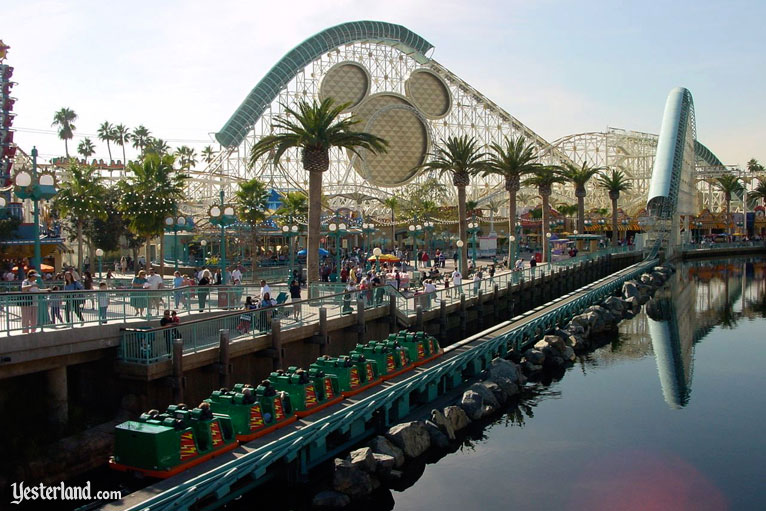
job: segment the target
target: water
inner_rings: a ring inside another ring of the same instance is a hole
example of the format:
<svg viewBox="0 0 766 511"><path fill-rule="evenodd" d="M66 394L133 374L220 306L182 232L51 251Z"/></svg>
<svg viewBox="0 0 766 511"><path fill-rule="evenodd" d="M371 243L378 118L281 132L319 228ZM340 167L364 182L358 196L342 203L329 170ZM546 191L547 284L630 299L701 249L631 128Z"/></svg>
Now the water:
<svg viewBox="0 0 766 511"><path fill-rule="evenodd" d="M732 510L766 509L766 438L762 429L766 422L766 354L766 262L737 259L680 266L670 285L656 296L657 300L634 319L624 322L610 344L579 360L558 382L534 385L521 404L465 442L459 450L426 467L418 482L402 492L393 492L394 509L457 511L477 509L565 509L584 510L647 509Z"/></svg>

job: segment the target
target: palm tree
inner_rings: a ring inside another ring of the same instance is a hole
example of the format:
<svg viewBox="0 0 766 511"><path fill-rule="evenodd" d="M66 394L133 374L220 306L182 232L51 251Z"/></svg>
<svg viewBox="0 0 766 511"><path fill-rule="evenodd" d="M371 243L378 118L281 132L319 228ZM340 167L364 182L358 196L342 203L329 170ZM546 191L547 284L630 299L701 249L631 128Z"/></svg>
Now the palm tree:
<svg viewBox="0 0 766 511"><path fill-rule="evenodd" d="M240 183L240 188L235 194L235 201L239 217L249 225L251 230L252 250L251 254L253 271L257 266L257 225L266 220L266 213L269 194L266 183L254 177L253 179Z"/></svg>
<svg viewBox="0 0 766 511"><path fill-rule="evenodd" d="M107 145L110 163L111 163L112 159L112 155L111 150L110 143L114 138L115 132L115 128L112 124L105 120L98 128L97 133L98 139L107 143Z"/></svg>
<svg viewBox="0 0 766 511"><path fill-rule="evenodd" d="M727 174L720 177L716 178L716 184L720 190L724 193L726 208L727 233L731 236L731 224L730 207L732 195L734 193L738 193L743 190L743 186L739 178L731 174Z"/></svg>
<svg viewBox="0 0 766 511"><path fill-rule="evenodd" d="M458 137L454 136L449 136L446 141L442 139L442 146L437 147L436 153L432 155L432 160L422 166L425 170L436 171L441 174L450 173L453 179L453 185L457 188L458 196L459 237L465 247L467 240L466 195L466 188L470 183L470 177L487 170L487 153L481 152L476 139L463 135ZM467 267L467 250L461 250L461 267L464 271Z"/></svg>
<svg viewBox="0 0 766 511"><path fill-rule="evenodd" d="M78 270L83 271L83 229L87 221L94 219L106 219L106 214L102 202L105 192L101 176L92 166L80 164L72 159L61 182L61 186L54 199L54 208L58 210L62 218L69 218L76 228L76 237L78 244Z"/></svg>
<svg viewBox="0 0 766 511"><path fill-rule="evenodd" d="M77 150L78 153L83 156L87 163L88 158L95 153L95 147L93 143L90 138L86 137L79 144Z"/></svg>
<svg viewBox="0 0 766 511"><path fill-rule="evenodd" d="M509 238L516 233L517 196L522 178L534 172L541 165L535 162L538 157L535 145L527 142L523 135L514 139L505 137L505 146L494 142L491 146L492 150L488 163L488 169L484 175L493 174L501 176L505 179L505 188L509 195ZM513 251L513 244L509 242L508 251L508 260L512 263Z"/></svg>
<svg viewBox="0 0 766 511"><path fill-rule="evenodd" d="M758 200L762 200L764 205L766 205L766 180L758 179L758 183L756 187L748 193L748 197L750 202L751 207L755 206Z"/></svg>
<svg viewBox="0 0 766 511"><path fill-rule="evenodd" d="M391 213L391 230L392 252L394 252L396 247L395 240L395 233L396 231L395 218L396 209L399 205L399 200L397 196L393 196L386 198L383 202L386 207L390 209Z"/></svg>
<svg viewBox="0 0 766 511"><path fill-rule="evenodd" d="M58 128L58 135L60 139L64 140L65 144L65 153L67 158L69 158L68 147L67 141L73 138L73 133L76 129L75 125L73 124L78 118L77 114L72 110L65 107L56 112L54 116L54 120L52 126Z"/></svg>
<svg viewBox="0 0 766 511"><path fill-rule="evenodd" d="M210 164L213 160L215 156L216 152L213 148L212 146L208 145L209 146L205 146L201 152L202 157L203 161L205 161L206 164Z"/></svg>
<svg viewBox="0 0 766 511"><path fill-rule="evenodd" d="M563 183L567 180L560 174L559 168L555 166L539 166L533 173L533 175L525 180L524 184L530 186L537 186L539 194L542 200L541 237L541 242L543 250L543 262L549 262L550 258L548 242L548 236L550 209L549 201L553 185L559 183Z"/></svg>
<svg viewBox="0 0 766 511"><path fill-rule="evenodd" d="M181 169L187 171L196 165L196 151L192 148L184 145L177 148L175 155L178 157Z"/></svg>
<svg viewBox="0 0 766 511"><path fill-rule="evenodd" d="M566 220L579 213L579 204L562 204L557 205L557 210ZM578 233L583 233L585 232L578 229ZM565 224L565 230L568 230L568 228Z"/></svg>
<svg viewBox="0 0 766 511"><path fill-rule="evenodd" d="M150 152L139 162L131 162L128 169L132 175L127 180L121 182L122 200L119 207L129 221L129 229L146 239L146 261L150 262L149 246L152 237L159 235L161 240L161 254L160 259L161 273L164 272L163 242L164 238L164 219L169 215L175 215L178 211L178 205L184 199L185 182L190 177L174 169L175 158L171 155L160 156Z"/></svg>
<svg viewBox="0 0 766 511"><path fill-rule="evenodd" d="M122 147L123 157L123 165L127 168L127 163L125 149L125 144L130 140L131 136L129 130L124 124L119 124L114 127L113 137L112 139L116 143Z"/></svg>
<svg viewBox="0 0 766 511"><path fill-rule="evenodd" d="M147 128L141 125L134 129L130 137L133 141L133 147L139 150L139 152L143 155L145 147L147 146L150 141L151 137L151 133Z"/></svg>
<svg viewBox="0 0 766 511"><path fill-rule="evenodd" d="M272 124L281 132L264 137L252 147L249 164L252 169L262 156L273 152L273 162L277 164L285 152L291 149L299 149L304 170L309 172L309 208L307 254L307 269L309 282L316 282L319 277L319 250L322 180L323 173L330 167L329 152L331 147L344 148L356 154L365 150L374 153L386 151L387 142L381 138L369 133L352 131L352 127L360 121L353 118L339 119L339 117L348 104L336 105L328 98L319 103L315 101L311 103L301 100L295 111L283 105L287 116L278 116Z"/></svg>
<svg viewBox="0 0 766 511"><path fill-rule="evenodd" d="M147 141L144 151L144 155L151 153L156 154L160 156L164 156L170 154L170 147L167 142L160 138L152 137Z"/></svg>
<svg viewBox="0 0 766 511"><path fill-rule="evenodd" d="M747 163L747 168L749 172L762 172L765 170L763 165L760 164L755 158L751 158Z"/></svg>
<svg viewBox="0 0 766 511"><path fill-rule="evenodd" d="M617 202L621 193L631 189L632 185L627 179L624 173L619 170L611 170L610 174L603 173L598 176L598 184L607 191L612 202L612 245L617 247L618 241Z"/></svg>
<svg viewBox="0 0 766 511"><path fill-rule="evenodd" d="M584 203L587 192L586 187L589 180L604 169L603 167L589 166L586 160L579 167L571 163L565 163L561 168L561 174L574 186L577 199L577 227L578 233L584 233L584 214L585 216Z"/></svg>

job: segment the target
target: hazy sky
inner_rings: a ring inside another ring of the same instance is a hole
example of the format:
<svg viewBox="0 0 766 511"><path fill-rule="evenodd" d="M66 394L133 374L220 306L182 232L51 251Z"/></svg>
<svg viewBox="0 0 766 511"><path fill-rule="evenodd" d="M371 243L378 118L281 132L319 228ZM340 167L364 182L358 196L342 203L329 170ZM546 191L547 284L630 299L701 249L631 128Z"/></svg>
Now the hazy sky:
<svg viewBox="0 0 766 511"><path fill-rule="evenodd" d="M135 0L131 2L3 0L0 39L11 46L8 62L15 67L16 141L27 152L34 143L44 158L63 154L63 145L51 127L54 111L66 106L79 114L73 147L86 135L97 144L96 156L106 158L106 147L94 138L98 125L105 120L134 127L141 123L173 146L185 144L200 148L210 142L256 83L289 50L313 34L338 23L366 19L402 24L435 45L434 58L550 142L567 134L604 130L607 126L658 133L666 95L676 85L690 89L695 99L698 138L728 164L744 164L751 156L766 161L764 112L766 75L763 28L766 12L765 1L562 1L546 0L466 1L376 0L207 1Z"/></svg>

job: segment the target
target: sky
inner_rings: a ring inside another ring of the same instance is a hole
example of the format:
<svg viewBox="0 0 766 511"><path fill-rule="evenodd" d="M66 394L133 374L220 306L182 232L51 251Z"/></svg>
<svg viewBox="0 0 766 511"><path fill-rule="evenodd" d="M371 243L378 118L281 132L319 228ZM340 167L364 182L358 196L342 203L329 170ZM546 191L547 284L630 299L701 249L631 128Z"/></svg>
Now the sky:
<svg viewBox="0 0 766 511"><path fill-rule="evenodd" d="M120 2L86 1L4 0L0 22L0 39L10 46L7 63L15 67L15 140L27 153L34 144L44 160L64 153L64 145L51 126L55 111L66 106L79 115L70 151L86 135L97 145L96 157L107 159L106 146L94 137L102 121L134 127L141 124L174 147L184 144L200 149L209 144L248 93L286 52L321 30L346 21L373 20L401 24L435 45L432 57L550 142L569 134L620 128L658 134L667 93L676 86L688 87L694 97L698 139L727 164L743 165L751 158L766 160L765 106L766 58L762 24L766 16L766 1L651 0L623 1L508 0L502 1L419 0L201 1L164 0Z"/></svg>

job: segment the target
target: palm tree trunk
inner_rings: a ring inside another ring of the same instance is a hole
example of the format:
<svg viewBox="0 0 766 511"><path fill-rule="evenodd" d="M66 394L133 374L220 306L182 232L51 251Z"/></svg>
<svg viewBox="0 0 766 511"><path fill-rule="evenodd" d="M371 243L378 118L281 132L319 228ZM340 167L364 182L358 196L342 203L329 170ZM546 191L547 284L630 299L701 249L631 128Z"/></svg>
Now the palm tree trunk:
<svg viewBox="0 0 766 511"><path fill-rule="evenodd" d="M516 232L516 217L517 201L516 192L512 190L513 191L509 191L509 229L508 262L508 269L513 268L514 261L513 258L513 247L514 243L520 243L519 238L514 242L510 242L511 236L515 236Z"/></svg>
<svg viewBox="0 0 766 511"><path fill-rule="evenodd" d="M83 224L82 220L77 220L77 230L78 252L78 260L77 269L80 274L83 272Z"/></svg>
<svg viewBox="0 0 766 511"><path fill-rule="evenodd" d="M254 277L257 266L257 249L258 245L257 240L257 234L254 225L252 228L252 238L251 267ZM244 276L243 279L244 281ZM289 279L288 282L289 284Z"/></svg>
<svg viewBox="0 0 766 511"><path fill-rule="evenodd" d="M110 146L110 142L111 141L107 140L107 144L109 157L110 163L111 165L112 159L112 155Z"/></svg>
<svg viewBox="0 0 766 511"><path fill-rule="evenodd" d="M123 159L123 166L125 166L127 165L125 149L124 143L124 141L122 145Z"/></svg>
<svg viewBox="0 0 766 511"><path fill-rule="evenodd" d="M148 270L151 266L150 251L151 235L150 235L146 237L145 250L145 269Z"/></svg>
<svg viewBox="0 0 766 511"><path fill-rule="evenodd" d="M731 237L732 232L731 231L731 224L730 207L731 199L729 195L727 195L726 198L726 232L729 237Z"/></svg>
<svg viewBox="0 0 766 511"><path fill-rule="evenodd" d="M396 246L395 239L395 234L396 230L395 223L395 212L393 208L392 207L391 214L391 220L392 226L391 224L392 240L392 253L395 253Z"/></svg>
<svg viewBox="0 0 766 511"><path fill-rule="evenodd" d="M617 218L617 197L612 200L612 245L616 247L618 244Z"/></svg>
<svg viewBox="0 0 766 511"><path fill-rule="evenodd" d="M584 225L584 202L585 196L582 197L578 197L578 207L577 228L578 234L585 234ZM578 250L582 249L583 240L578 240L576 245Z"/></svg>
<svg viewBox="0 0 766 511"><path fill-rule="evenodd" d="M467 255L468 251L467 236L466 201L466 191L465 186L457 186L458 198L459 233L459 238L463 243L463 247L460 252L460 256L461 272L466 272L468 267L467 262Z"/></svg>
<svg viewBox="0 0 766 511"><path fill-rule="evenodd" d="M307 281L309 284L319 281L319 242L321 235L320 228L322 176L322 172L309 171L309 202L307 244Z"/></svg>
<svg viewBox="0 0 766 511"><path fill-rule="evenodd" d="M550 252L547 235L549 224L549 194L541 194L542 200L541 234L542 252L543 255L542 262L550 262Z"/></svg>

